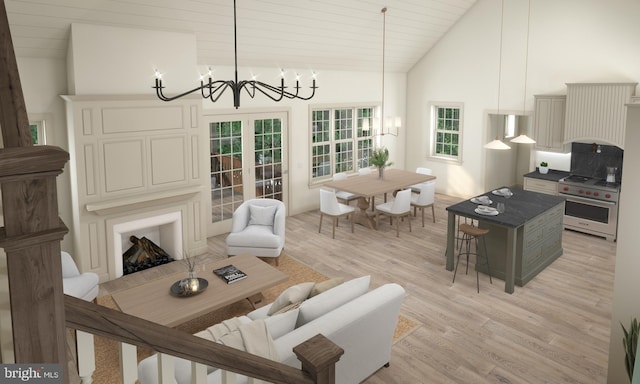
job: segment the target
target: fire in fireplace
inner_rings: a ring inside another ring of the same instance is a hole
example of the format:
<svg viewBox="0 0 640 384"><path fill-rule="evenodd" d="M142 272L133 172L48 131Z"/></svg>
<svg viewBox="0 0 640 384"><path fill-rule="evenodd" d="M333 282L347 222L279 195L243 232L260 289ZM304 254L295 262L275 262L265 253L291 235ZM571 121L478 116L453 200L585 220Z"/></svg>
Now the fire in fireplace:
<svg viewBox="0 0 640 384"><path fill-rule="evenodd" d="M145 237L139 238L135 236L130 236L129 240L133 244L128 250L123 253L123 275L125 275L140 271L174 261L175 260L160 247L150 240Z"/></svg>

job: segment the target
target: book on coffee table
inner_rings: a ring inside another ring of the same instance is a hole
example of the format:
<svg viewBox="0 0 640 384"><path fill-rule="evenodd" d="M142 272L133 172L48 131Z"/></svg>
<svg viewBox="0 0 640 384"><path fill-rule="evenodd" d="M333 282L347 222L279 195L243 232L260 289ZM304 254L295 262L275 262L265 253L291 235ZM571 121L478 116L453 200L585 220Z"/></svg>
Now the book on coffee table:
<svg viewBox="0 0 640 384"><path fill-rule="evenodd" d="M219 277L228 284L241 280L248 276L243 272L233 265L228 265L223 267L219 268L213 270L213 273Z"/></svg>

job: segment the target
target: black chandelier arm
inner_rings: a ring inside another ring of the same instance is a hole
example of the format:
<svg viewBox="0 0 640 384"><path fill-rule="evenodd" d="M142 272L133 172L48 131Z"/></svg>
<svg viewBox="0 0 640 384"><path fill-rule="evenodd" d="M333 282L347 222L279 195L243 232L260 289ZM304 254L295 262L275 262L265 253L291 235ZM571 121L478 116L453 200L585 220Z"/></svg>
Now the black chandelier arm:
<svg viewBox="0 0 640 384"><path fill-rule="evenodd" d="M156 90L156 94L159 99L166 102L172 101L190 94L201 90L203 87L201 86L182 93L174 96L169 97L164 95L163 90L165 88L162 84L162 79L155 79L155 86L151 87Z"/></svg>
<svg viewBox="0 0 640 384"><path fill-rule="evenodd" d="M297 92L293 93L286 91L286 87L284 85L284 80L282 80L280 87L276 87L272 85L256 81L255 80L256 89L260 91L263 94L275 101L280 101L284 97L291 99L310 100L315 94L315 90L318 88L315 84L315 79L311 87L312 93L309 97L300 96L299 91L301 87L299 85L299 81L296 81L296 86L294 87ZM262 88L272 92L280 94L280 98L275 98L265 92Z"/></svg>
<svg viewBox="0 0 640 384"><path fill-rule="evenodd" d="M212 102L216 102L224 93L228 88L235 89L235 82L231 80L227 81L218 80L220 81L210 82L203 85L202 92L202 97L210 99ZM205 93L204 89L208 89L208 94Z"/></svg>
<svg viewBox="0 0 640 384"><path fill-rule="evenodd" d="M257 90L258 91L272 100L278 102L284 98L286 94L284 85L283 81L280 87L276 87L254 80L249 81L242 81L240 88L245 90L249 94L251 98L254 98Z"/></svg>

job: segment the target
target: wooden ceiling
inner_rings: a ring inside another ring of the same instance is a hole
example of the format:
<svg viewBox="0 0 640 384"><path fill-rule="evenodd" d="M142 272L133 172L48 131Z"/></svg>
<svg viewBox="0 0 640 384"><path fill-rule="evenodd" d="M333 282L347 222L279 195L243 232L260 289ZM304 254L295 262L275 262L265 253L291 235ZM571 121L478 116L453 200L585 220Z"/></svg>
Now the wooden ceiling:
<svg viewBox="0 0 640 384"><path fill-rule="evenodd" d="M386 49L385 70L391 72L406 72L475 4L476 0L237 0L238 66L254 66L320 70L325 69L356 71L380 71L382 59L382 38L383 18L381 10L386 5ZM18 57L66 58L71 23L83 23L142 29L186 32L195 34L197 42L197 63L204 65L233 65L233 0L5 0L15 50Z"/></svg>

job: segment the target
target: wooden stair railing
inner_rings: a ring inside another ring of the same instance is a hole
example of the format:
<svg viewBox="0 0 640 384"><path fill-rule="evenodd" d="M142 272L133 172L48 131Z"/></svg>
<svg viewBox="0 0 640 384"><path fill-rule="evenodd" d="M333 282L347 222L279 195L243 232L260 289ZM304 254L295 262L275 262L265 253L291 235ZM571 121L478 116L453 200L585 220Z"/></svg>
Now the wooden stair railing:
<svg viewBox="0 0 640 384"><path fill-rule="evenodd" d="M345 351L324 337L319 335L295 347L294 351L302 364L302 370L201 338L111 309L65 295L66 325L70 328L116 340L120 342L150 349L205 365L278 384L335 384L335 365Z"/></svg>

